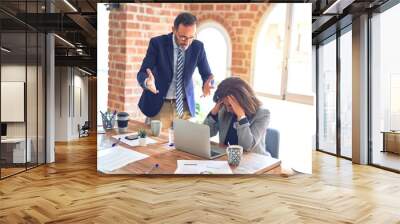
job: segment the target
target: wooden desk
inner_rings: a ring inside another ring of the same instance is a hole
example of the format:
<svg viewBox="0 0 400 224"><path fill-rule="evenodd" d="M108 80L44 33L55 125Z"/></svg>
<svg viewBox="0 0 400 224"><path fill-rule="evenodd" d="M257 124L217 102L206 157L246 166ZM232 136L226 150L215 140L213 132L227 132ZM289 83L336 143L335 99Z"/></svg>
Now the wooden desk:
<svg viewBox="0 0 400 224"><path fill-rule="evenodd" d="M157 143L148 145L143 147L139 146L133 147L121 142L118 144L126 148L148 155L149 157L129 164L106 174L174 174L177 167L177 160L203 160L205 159L176 149L168 146L168 135L164 130L159 137L149 136L158 141ZM264 173L277 174L283 174L280 167L280 161L279 163L263 167L255 172L248 174L260 174ZM111 137L114 135L119 134L116 129L114 130L108 131L104 134L98 134L99 146L105 141L112 142L117 141ZM150 133L149 127L140 122L130 121L128 130L131 132L135 132L140 128L144 128ZM252 153L244 153L242 159L241 163L259 159L258 154ZM215 159L218 160L228 160L226 155ZM232 171L235 175L235 167L231 166ZM159 168L153 168L155 164L159 164Z"/></svg>

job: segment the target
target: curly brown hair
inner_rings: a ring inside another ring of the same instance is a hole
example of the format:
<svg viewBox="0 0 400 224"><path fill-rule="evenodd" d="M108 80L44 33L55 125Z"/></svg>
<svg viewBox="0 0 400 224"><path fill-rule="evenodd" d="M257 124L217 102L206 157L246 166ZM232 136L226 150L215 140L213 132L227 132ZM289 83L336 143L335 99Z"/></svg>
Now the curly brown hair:
<svg viewBox="0 0 400 224"><path fill-rule="evenodd" d="M238 77L229 77L224 80L219 84L215 93L213 97L213 101L217 103L217 102L221 100L225 97L231 95L235 97L242 108L244 109L246 116L253 116L260 107L262 103L255 95L254 91L246 81Z"/></svg>

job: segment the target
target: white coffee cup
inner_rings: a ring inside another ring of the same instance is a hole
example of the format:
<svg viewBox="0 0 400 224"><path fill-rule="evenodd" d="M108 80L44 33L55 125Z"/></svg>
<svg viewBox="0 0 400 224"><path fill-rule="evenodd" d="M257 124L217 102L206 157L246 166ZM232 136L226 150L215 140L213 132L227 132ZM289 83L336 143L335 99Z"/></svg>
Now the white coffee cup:
<svg viewBox="0 0 400 224"><path fill-rule="evenodd" d="M157 136L155 137L159 136L162 128L162 122L159 120L151 120L150 124L151 128L151 129L153 136Z"/></svg>
<svg viewBox="0 0 400 224"><path fill-rule="evenodd" d="M228 159L228 164L231 165L235 166L239 165L240 162L242 157L243 151L243 147L239 145L229 145L226 149L226 151Z"/></svg>

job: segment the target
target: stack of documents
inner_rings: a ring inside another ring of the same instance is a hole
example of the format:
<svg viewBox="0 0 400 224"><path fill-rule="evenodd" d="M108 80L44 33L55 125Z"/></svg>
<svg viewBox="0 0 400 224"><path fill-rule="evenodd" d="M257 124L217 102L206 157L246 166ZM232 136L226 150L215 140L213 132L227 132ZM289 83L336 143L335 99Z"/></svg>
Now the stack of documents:
<svg viewBox="0 0 400 224"><path fill-rule="evenodd" d="M272 157L260 154L254 153L250 153L246 155L246 158L242 158L242 159L238 167L237 167L232 171L236 174L254 174L260 172L266 172L279 165L282 162L278 159L272 158Z"/></svg>
<svg viewBox="0 0 400 224"><path fill-rule="evenodd" d="M227 161L223 161L201 160L177 160L177 168L175 172L175 174L232 174L232 170L231 170L229 165L228 165Z"/></svg>
<svg viewBox="0 0 400 224"><path fill-rule="evenodd" d="M110 148L99 150L97 152L97 169L103 172L110 172L117 169L122 167L128 164L148 157L149 156L123 147L118 145L117 146Z"/></svg>
<svg viewBox="0 0 400 224"><path fill-rule="evenodd" d="M132 140L125 139L126 136L137 134L138 133L129 133L127 134L116 135L112 136L112 137L118 140L119 138L120 140L120 141L131 146L136 147L134 146L139 146L139 141L138 139ZM146 143L148 144L152 144L157 143L157 141L149 137L147 137Z"/></svg>

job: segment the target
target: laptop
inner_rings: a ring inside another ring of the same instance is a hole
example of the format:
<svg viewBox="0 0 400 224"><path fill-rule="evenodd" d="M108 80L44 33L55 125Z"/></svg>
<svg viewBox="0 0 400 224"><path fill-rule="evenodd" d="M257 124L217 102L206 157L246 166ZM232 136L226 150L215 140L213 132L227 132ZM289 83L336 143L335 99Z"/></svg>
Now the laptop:
<svg viewBox="0 0 400 224"><path fill-rule="evenodd" d="M175 148L182 151L208 159L214 159L218 157L222 156L226 154L225 148L220 147L217 145L210 145L210 131L209 126L202 124L195 123L185 120L179 119L175 119L173 124L174 128L174 138Z"/></svg>

